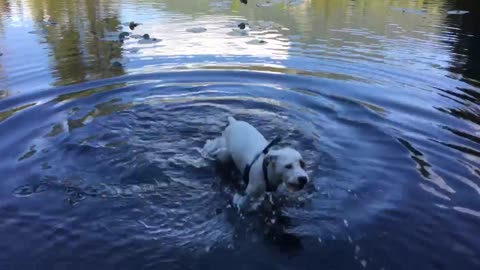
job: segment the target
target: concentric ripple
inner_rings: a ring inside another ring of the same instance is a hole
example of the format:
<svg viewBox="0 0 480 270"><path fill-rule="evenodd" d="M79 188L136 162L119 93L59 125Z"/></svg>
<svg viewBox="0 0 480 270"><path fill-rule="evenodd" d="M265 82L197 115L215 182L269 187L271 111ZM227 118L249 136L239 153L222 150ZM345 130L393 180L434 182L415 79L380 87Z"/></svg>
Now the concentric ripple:
<svg viewBox="0 0 480 270"><path fill-rule="evenodd" d="M0 237L0 269L284 269L474 269L479 266L477 233L480 223L479 79L474 58L478 36L473 25L478 6L437 0L426 3L407 1L248 1L212 0L186 4L181 1L56 1L30 0L0 5L0 34L0 66ZM313 185L299 193L279 192L266 199L258 211L239 214L230 204L240 172L207 158L201 150L206 141L219 135L229 115L253 123L269 140L281 134L284 145L291 145L303 153ZM141 23L132 30L130 21Z"/></svg>
<svg viewBox="0 0 480 270"><path fill-rule="evenodd" d="M69 204L83 211L95 209L84 222L91 221L123 240L112 248L123 249L123 245L136 245L137 239L154 240L164 244L156 253L187 251L203 255L213 249L231 249L256 240L267 227L274 231L273 239L290 234L308 239L342 239L352 242L360 227L371 222L385 211L396 208L410 196L409 190L414 178L426 190L448 200L456 193L428 164L424 157L402 133L392 127L400 113L365 102L334 94L338 81L325 78L256 71L196 70L141 75L131 75L123 78L87 83L81 86L51 89L29 107L22 104L33 95L10 99L10 107L21 108L3 121L3 131L10 130L26 122L35 123L35 119L42 119L35 127L16 128L18 136L10 138L1 150L17 161L15 168L4 162L1 168L7 176L3 192L14 191L7 205L23 202L48 206L55 218L60 214L80 218L64 208ZM251 122L269 139L281 133L286 143L300 149L306 159L316 191L312 194L300 194L295 204L280 210L281 216L266 214L266 221L249 231L244 228L256 224L255 217L246 223L236 217L229 203L233 192L227 178L239 176L219 174L217 164L203 157L201 151L204 142L218 135L224 127L229 114ZM419 168L424 180L412 168L409 150ZM94 240L76 238L81 248ZM60 247L54 242L50 249L43 247L47 253ZM123 263L126 258L112 258L112 262ZM9 150L9 145L18 145L18 152ZM279 232L275 222L280 222L284 228ZM294 246L289 239L286 245L290 249ZM55 240L74 237L67 234ZM11 225L7 222L2 226L9 230Z"/></svg>

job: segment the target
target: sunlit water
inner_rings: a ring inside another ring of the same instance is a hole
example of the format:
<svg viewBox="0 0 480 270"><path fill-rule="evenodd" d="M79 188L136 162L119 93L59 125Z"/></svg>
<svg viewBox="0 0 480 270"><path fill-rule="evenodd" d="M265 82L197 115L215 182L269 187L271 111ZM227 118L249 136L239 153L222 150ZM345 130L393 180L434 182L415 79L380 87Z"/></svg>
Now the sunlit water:
<svg viewBox="0 0 480 270"><path fill-rule="evenodd" d="M170 0L78 1L0 0L0 269L475 269L480 267L480 178L479 5L472 1L372 1L362 0L248 1L247 6L236 0ZM270 139L279 134L305 156L314 187L303 192L279 196L277 203L243 217L229 205L236 188L228 182L239 177L238 172L220 165L202 155L202 144L222 132L229 114L252 123ZM118 34L127 30L131 36L120 43ZM132 31L128 26L130 21L142 23ZM239 30L238 23L249 23L247 30Z"/></svg>

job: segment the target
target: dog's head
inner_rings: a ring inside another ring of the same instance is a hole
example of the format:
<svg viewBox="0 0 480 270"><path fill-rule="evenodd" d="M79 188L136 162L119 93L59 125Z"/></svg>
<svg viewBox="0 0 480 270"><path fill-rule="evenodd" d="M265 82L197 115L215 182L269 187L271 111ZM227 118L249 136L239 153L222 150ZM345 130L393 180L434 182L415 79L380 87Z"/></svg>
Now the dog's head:
<svg viewBox="0 0 480 270"><path fill-rule="evenodd" d="M305 170L305 162L302 157L300 153L294 149L288 147L275 150L271 150L265 157L264 162L266 162L267 168L269 173L273 176L272 178L279 182L283 182L290 190L297 191L303 189L310 180L306 171Z"/></svg>

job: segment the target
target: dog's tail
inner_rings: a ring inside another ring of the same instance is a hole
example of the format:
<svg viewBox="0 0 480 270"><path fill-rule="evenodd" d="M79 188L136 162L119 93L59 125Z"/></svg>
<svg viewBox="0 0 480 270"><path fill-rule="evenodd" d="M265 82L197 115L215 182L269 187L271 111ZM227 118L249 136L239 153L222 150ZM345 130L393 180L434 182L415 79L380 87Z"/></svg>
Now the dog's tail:
<svg viewBox="0 0 480 270"><path fill-rule="evenodd" d="M233 117L229 116L228 119L229 125L230 125L236 122L237 120Z"/></svg>

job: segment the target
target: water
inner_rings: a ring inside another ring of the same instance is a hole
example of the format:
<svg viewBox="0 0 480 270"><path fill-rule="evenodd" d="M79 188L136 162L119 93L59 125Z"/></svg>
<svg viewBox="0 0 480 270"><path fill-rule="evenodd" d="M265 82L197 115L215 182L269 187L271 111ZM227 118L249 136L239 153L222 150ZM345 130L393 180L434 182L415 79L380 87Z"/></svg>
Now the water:
<svg viewBox="0 0 480 270"><path fill-rule="evenodd" d="M413 269L471 269L480 268L480 169L480 130L479 5L473 1L372 1L362 0L248 1L247 6L236 0L162 0L84 1L4 0L0 2L0 176L0 269ZM241 217L228 205L235 189L228 181L239 175L201 156L204 142L218 135L230 114L252 123L270 139L279 134L304 154L315 189L288 196L285 202ZM139 36L117 41L123 30ZM247 32L237 29L240 22L248 22ZM132 31L128 27L130 21L142 23ZM142 40L143 33L158 40Z"/></svg>

